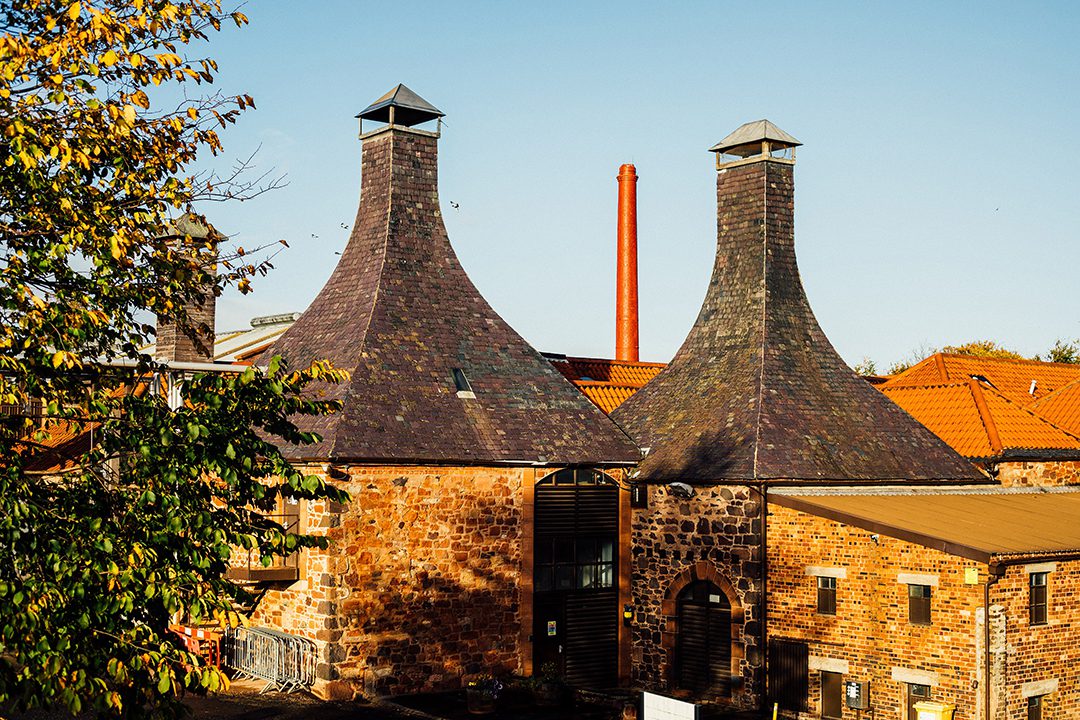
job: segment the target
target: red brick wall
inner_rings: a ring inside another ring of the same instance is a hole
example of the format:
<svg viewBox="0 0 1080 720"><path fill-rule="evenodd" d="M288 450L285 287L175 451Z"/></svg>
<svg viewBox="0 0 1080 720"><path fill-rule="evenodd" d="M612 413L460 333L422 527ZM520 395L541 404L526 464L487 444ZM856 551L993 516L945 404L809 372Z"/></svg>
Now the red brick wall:
<svg viewBox="0 0 1080 720"><path fill-rule="evenodd" d="M980 719L984 694L983 585L988 579L987 565L881 535L875 541L870 532L772 504L769 519L769 635L807 642L811 657L848 665L844 680L869 680L871 701L877 719L902 718L906 688L893 674L896 667L933 673L938 683L932 690L932 699L956 704L956 720ZM1049 577L1049 625L1033 627L1029 624L1028 566L1008 566L1003 579L991 586L992 720L1021 720L1026 717L1026 694L1033 694L1037 683L1056 683L1056 689L1047 696L1044 717L1065 718L1080 717L1080 562L1058 562ZM937 575L938 585L933 588L931 627L908 624L907 586L897 581L900 573ZM807 567L843 568L847 576L837 580L837 616L816 613L816 580ZM811 664L810 717L816 717L820 707L819 661ZM978 584L965 583L965 568L978 571ZM855 711L845 710L844 718L857 718Z"/></svg>
<svg viewBox="0 0 1080 720"><path fill-rule="evenodd" d="M1076 485L1080 484L1080 461L1030 461L1028 462L1003 462L998 465L998 480L1004 486L1055 486Z"/></svg>

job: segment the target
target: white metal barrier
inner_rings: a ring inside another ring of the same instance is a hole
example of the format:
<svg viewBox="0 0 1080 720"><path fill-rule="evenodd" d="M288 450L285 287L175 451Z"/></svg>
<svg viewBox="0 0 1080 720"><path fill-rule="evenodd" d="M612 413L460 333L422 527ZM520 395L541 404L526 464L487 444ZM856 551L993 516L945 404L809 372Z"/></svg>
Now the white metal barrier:
<svg viewBox="0 0 1080 720"><path fill-rule="evenodd" d="M287 693L307 689L315 683L316 646L309 640L267 628L254 627L230 629L226 634L224 653L226 666L236 671L239 675L265 681L266 685L260 692L274 690Z"/></svg>

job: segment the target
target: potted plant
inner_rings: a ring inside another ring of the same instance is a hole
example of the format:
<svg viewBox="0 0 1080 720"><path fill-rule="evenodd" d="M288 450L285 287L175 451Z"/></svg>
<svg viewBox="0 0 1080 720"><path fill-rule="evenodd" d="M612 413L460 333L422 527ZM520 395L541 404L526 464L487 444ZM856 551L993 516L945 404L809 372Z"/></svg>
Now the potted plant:
<svg viewBox="0 0 1080 720"><path fill-rule="evenodd" d="M555 707L561 705L565 690L564 684L561 677L557 663L549 660L541 666L539 675L534 677L533 691L536 705L540 707Z"/></svg>
<svg viewBox="0 0 1080 720"><path fill-rule="evenodd" d="M494 713L499 693L504 686L499 679L489 674L482 674L473 677L466 682L466 695L468 711L473 714L480 715Z"/></svg>

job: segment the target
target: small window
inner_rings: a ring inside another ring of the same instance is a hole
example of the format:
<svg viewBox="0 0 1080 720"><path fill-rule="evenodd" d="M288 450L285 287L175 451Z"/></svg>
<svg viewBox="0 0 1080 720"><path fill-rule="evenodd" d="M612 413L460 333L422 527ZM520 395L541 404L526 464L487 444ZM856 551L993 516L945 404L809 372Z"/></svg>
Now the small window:
<svg viewBox="0 0 1080 720"><path fill-rule="evenodd" d="M1043 720L1043 696L1034 696L1027 699L1027 720Z"/></svg>
<svg viewBox="0 0 1080 720"><path fill-rule="evenodd" d="M452 368L452 374L453 380L457 393L458 397L469 398L475 398L475 394L469 381L463 370L459 368Z"/></svg>
<svg viewBox="0 0 1080 720"><path fill-rule="evenodd" d="M843 712L843 677L840 673L821 671L821 717L826 718L842 718Z"/></svg>
<svg viewBox="0 0 1080 720"><path fill-rule="evenodd" d="M1047 590L1048 572L1038 572L1029 574L1029 597L1030 625L1043 625L1048 623L1048 599Z"/></svg>
<svg viewBox="0 0 1080 720"><path fill-rule="evenodd" d="M836 595L837 581L835 577L817 576L817 611L819 614L836 615Z"/></svg>
<svg viewBox="0 0 1080 720"><path fill-rule="evenodd" d="M918 720L918 714L915 708L916 703L929 700L931 699L931 689L929 685L912 684L908 684L907 702L908 714L908 720ZM925 586L916 586L920 588Z"/></svg>
<svg viewBox="0 0 1080 720"><path fill-rule="evenodd" d="M908 585L909 607L909 623L914 624L927 625L931 624L931 594L932 588L928 585Z"/></svg>

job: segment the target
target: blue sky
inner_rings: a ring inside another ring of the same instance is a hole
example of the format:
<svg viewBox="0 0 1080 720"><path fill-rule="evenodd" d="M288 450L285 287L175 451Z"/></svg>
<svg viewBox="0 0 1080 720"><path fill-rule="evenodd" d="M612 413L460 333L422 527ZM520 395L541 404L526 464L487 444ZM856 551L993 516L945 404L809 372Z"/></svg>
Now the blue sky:
<svg viewBox="0 0 1080 720"><path fill-rule="evenodd" d="M405 3L257 0L244 8L252 24L211 39L222 91L252 93L258 107L224 135L227 157L240 157L259 147L258 168L287 174L288 187L248 202L207 208L219 226L246 247L283 238L291 245L250 296L227 295L219 303L219 328L244 327L251 316L304 309L329 276L354 218L360 183L355 113L400 81L447 113L440 153L441 200L451 241L474 282L498 312L539 350L604 357L613 353L616 181L619 164L633 161L638 168L642 360L668 361L693 323L708 281L715 245L715 175L709 147L743 122L766 117L803 142L796 169L796 247L807 294L826 333L849 364L868 356L885 366L917 349L988 337L1028 354L1043 351L1057 338L1080 338L1080 181L1076 167L1080 134L1080 12L1073 3L572 3Z"/></svg>

